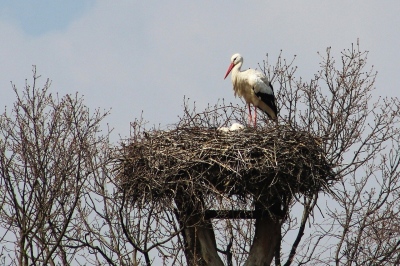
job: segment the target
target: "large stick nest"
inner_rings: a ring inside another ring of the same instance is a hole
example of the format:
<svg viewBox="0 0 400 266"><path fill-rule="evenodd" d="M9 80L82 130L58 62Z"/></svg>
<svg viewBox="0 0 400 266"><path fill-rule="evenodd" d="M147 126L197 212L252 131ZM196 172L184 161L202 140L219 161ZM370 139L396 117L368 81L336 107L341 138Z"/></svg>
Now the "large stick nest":
<svg viewBox="0 0 400 266"><path fill-rule="evenodd" d="M332 168L327 162L321 146L322 140L304 131L300 131L284 125L275 126L271 123L266 127L249 128L228 132L223 132L218 129L218 121L222 119L212 114L212 120L209 112L193 115L188 115L177 125L169 130L156 130L136 132L135 136L128 145L123 145L118 156L118 175L117 182L120 188L134 201L160 201L169 200L182 193L186 194L189 198L194 195L208 195L213 194L238 195L244 198L249 194L272 198L282 194L291 195L297 194L312 195L321 191L328 191L330 185L335 179ZM232 113L239 116L234 109L227 121L232 121Z"/></svg>

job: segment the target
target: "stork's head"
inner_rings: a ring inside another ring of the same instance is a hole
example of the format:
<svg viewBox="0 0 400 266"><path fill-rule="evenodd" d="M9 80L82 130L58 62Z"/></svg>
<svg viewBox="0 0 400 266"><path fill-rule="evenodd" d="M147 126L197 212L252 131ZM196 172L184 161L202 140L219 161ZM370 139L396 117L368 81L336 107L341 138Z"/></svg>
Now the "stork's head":
<svg viewBox="0 0 400 266"><path fill-rule="evenodd" d="M224 78L225 80L226 78L229 74L235 65L236 66L238 64L243 62L243 57L238 53L234 54L231 58L231 63L228 69Z"/></svg>

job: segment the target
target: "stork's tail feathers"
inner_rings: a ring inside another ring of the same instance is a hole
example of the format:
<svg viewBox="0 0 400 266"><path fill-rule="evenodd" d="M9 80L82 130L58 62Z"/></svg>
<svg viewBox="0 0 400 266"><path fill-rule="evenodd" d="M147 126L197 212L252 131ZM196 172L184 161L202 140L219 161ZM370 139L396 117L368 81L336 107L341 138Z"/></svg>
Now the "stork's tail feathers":
<svg viewBox="0 0 400 266"><path fill-rule="evenodd" d="M277 108L275 102L274 96L270 95L264 95L264 96L259 103L257 107L261 110L267 114L270 119L275 120L277 119L277 113L278 115Z"/></svg>

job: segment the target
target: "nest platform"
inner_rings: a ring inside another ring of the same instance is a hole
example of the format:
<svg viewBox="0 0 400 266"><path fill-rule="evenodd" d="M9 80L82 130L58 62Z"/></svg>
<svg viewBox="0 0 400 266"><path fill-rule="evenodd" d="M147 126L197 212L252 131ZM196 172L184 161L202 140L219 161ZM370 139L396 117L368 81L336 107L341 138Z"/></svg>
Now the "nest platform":
<svg viewBox="0 0 400 266"><path fill-rule="evenodd" d="M237 195L244 198L248 195L256 195L267 200L275 198L280 195L292 195L296 194L313 195L322 191L329 191L329 187L335 178L332 168L327 162L326 155L323 150L321 140L311 135L307 132L296 130L290 127L270 125L264 128L249 128L228 132L223 132L217 128L203 127L192 126L178 126L174 129L164 131L158 130L143 132L133 141L127 145L123 145L118 154L117 181L118 186L134 201L170 201L183 193L189 198L195 195L222 195L226 197Z"/></svg>

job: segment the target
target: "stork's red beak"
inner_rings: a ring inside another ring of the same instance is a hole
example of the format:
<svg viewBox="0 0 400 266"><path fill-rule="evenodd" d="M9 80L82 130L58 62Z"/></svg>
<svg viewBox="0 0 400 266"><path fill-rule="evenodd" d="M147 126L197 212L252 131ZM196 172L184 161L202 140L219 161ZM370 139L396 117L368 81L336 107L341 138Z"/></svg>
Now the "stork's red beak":
<svg viewBox="0 0 400 266"><path fill-rule="evenodd" d="M224 78L225 80L226 78L229 74L232 69L233 69L234 65L235 64L231 63L228 69Z"/></svg>

